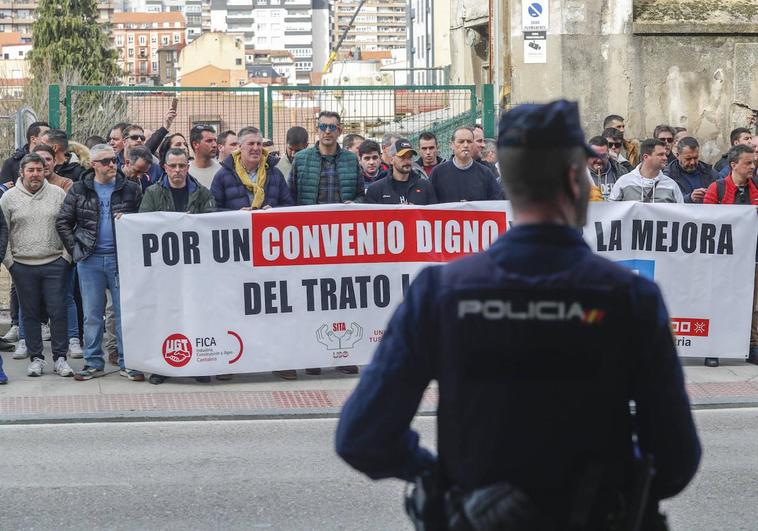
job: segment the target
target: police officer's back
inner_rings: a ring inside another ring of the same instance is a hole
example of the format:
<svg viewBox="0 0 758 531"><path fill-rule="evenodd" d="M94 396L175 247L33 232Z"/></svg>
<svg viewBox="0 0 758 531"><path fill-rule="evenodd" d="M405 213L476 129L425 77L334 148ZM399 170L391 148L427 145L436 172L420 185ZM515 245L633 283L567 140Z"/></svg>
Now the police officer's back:
<svg viewBox="0 0 758 531"><path fill-rule="evenodd" d="M337 434L337 451L348 463L373 478L394 477L411 480L426 469L439 468L442 488L466 494L503 482L522 492L553 528L610 529L608 518L626 519L621 526L628 526L645 493L643 457L650 457L657 472L650 484L648 514L655 514L658 500L680 493L694 475L700 458L700 448L664 304L655 284L590 252L578 229L585 224L589 186L585 165L589 149L584 143L576 105L565 101L519 107L502 116L498 141L501 170L517 223L486 252L420 272L387 328L373 360L343 410ZM438 458L418 445L418 435L408 427L430 380L439 381ZM629 401L635 402L636 415L630 414Z"/></svg>

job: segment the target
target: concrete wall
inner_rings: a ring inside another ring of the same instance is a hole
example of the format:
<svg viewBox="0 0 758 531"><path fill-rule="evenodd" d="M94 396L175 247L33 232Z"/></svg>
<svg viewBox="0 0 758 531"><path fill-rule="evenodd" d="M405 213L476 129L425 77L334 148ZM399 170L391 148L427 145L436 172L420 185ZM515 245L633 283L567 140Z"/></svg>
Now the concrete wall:
<svg viewBox="0 0 758 531"><path fill-rule="evenodd" d="M641 138L650 136L654 127L661 123L686 127L703 145L703 159L713 160L727 147L730 129L747 124L748 112L733 105L736 101L758 109L758 0L560 0L550 0L547 64L523 64L522 5L528 0L499 0L501 12L510 22L510 36L503 47L506 54L509 50L512 63L510 80L506 70L502 84L511 83L510 103L542 101L563 97L579 101L586 134L590 136L601 132L603 118L610 113L626 117L628 136Z"/></svg>

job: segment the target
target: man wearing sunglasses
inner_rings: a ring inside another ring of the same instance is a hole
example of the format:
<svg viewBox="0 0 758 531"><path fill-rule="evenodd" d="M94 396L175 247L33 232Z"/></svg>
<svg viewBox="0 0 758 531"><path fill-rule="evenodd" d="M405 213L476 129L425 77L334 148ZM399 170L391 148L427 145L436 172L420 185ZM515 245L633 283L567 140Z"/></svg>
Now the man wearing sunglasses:
<svg viewBox="0 0 758 531"><path fill-rule="evenodd" d="M292 196L297 205L363 202L365 198L365 188L358 160L355 154L342 148L337 141L342 132L340 115L336 112L322 111L318 118L318 140L314 146L298 152L294 157L289 181Z"/></svg>
<svg viewBox="0 0 758 531"><path fill-rule="evenodd" d="M289 182L292 197L296 205L305 205L361 202L365 202L365 185L357 156L352 152L342 148L337 141L342 132L340 115L332 111L321 111L318 117L318 140L315 145L298 152L293 159ZM346 374L357 374L358 366L341 366L336 369ZM296 376L293 371L285 371L280 376L286 379L291 379ZM312 375L322 374L320 368L306 369L306 373Z"/></svg>
<svg viewBox="0 0 758 531"><path fill-rule="evenodd" d="M623 148L624 142L623 133L614 128L606 128L601 135L608 143L609 151L609 157L616 162L628 172L632 171L634 167L632 165L621 152Z"/></svg>
<svg viewBox="0 0 758 531"><path fill-rule="evenodd" d="M653 138L660 140L665 144L665 151L667 158L667 165L677 159L673 152L675 132L673 127L666 125L659 125L654 129Z"/></svg>
<svg viewBox="0 0 758 531"><path fill-rule="evenodd" d="M102 349L103 329L103 316L106 305L106 289L110 290L115 318L115 326L120 374L134 381L144 381L144 375L140 372L127 369L124 364L120 311L120 288L116 255L115 220L124 214L137 212L142 198L142 191L140 185L128 179L116 166L117 159L112 147L102 144L93 147L90 151L92 166L70 190L65 199L56 222L56 228L66 249L76 263L80 281L84 314L85 368L74 375L76 380L87 380L104 375L104 354Z"/></svg>

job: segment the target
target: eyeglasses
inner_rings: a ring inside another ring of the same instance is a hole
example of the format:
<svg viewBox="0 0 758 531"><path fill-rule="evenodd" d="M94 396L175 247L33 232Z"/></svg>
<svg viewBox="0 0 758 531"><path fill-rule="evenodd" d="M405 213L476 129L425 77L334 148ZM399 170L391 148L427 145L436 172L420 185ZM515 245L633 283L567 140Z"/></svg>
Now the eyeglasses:
<svg viewBox="0 0 758 531"><path fill-rule="evenodd" d="M665 143L669 144L673 144L674 139L672 138L674 137L659 137L659 140Z"/></svg>
<svg viewBox="0 0 758 531"><path fill-rule="evenodd" d="M134 141L141 140L141 141L145 141L146 138L145 135L135 134L131 135L128 138Z"/></svg>
<svg viewBox="0 0 758 531"><path fill-rule="evenodd" d="M336 132L339 126L336 124L327 124L319 123L318 125L318 129L323 132Z"/></svg>
<svg viewBox="0 0 758 531"><path fill-rule="evenodd" d="M99 159L91 161L94 162L92 163L96 162L104 166L110 165L112 164L116 164L118 160L117 157L111 157L109 158Z"/></svg>
<svg viewBox="0 0 758 531"><path fill-rule="evenodd" d="M608 142L609 147L614 148L621 148L623 144L622 142Z"/></svg>
<svg viewBox="0 0 758 531"><path fill-rule="evenodd" d="M189 165L185 163L171 163L173 164L166 163L165 166L172 169L181 169L185 168Z"/></svg>

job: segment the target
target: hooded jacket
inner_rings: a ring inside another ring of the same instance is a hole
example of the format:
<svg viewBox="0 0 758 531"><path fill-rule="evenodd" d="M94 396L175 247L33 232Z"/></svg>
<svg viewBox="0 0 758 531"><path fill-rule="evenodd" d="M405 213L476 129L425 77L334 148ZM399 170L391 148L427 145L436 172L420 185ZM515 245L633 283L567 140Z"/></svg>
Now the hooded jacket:
<svg viewBox="0 0 758 531"><path fill-rule="evenodd" d="M609 197L610 201L633 201L657 203L683 203L684 199L680 188L672 179L661 172L653 179L648 179L642 176L638 165L633 171L620 177L613 186Z"/></svg>
<svg viewBox="0 0 758 531"><path fill-rule="evenodd" d="M229 154L222 163L222 169L215 175L210 190L214 198L217 210L238 210L242 208L251 206L251 199L247 189L242 182L236 172L233 156ZM272 164L274 157L269 156L267 150L263 149L262 160L266 160L268 164L267 175L264 191L265 196L262 207L267 205L273 207L292 206L294 203L291 197L289 189L282 173Z"/></svg>
<svg viewBox="0 0 758 531"><path fill-rule="evenodd" d="M8 182L15 182L20 173L20 162L29 152L29 147L27 143L21 148L17 149L12 156L5 160L0 171L0 184Z"/></svg>
<svg viewBox="0 0 758 531"><path fill-rule="evenodd" d="M62 177L68 178L75 182L79 181L81 177L87 170L80 164L76 162L72 162L72 158L71 153L66 153L66 158L65 162L54 167L54 172Z"/></svg>
<svg viewBox="0 0 758 531"><path fill-rule="evenodd" d="M419 172L414 170L410 174L405 186L400 185L401 181L395 181L390 173L383 178L376 181L368 187L366 194L366 202L374 204L402 204L406 203L416 205L427 205L437 203L437 198L433 187L428 179ZM403 189L403 194L398 193L398 187Z"/></svg>
<svg viewBox="0 0 758 531"><path fill-rule="evenodd" d="M663 172L676 182L682 192L685 203L692 203L692 199L691 195L694 190L700 188L707 188L719 178L711 166L703 162L699 162L694 172L689 173L684 170L676 159L675 159L664 168Z"/></svg>
<svg viewBox="0 0 758 531"><path fill-rule="evenodd" d="M620 164L612 159L608 159L608 164L604 170L599 174L589 170L593 183L600 191L602 200L608 200L613 186L619 177L628 173L628 171Z"/></svg>
<svg viewBox="0 0 758 531"><path fill-rule="evenodd" d="M74 183L66 196L56 221L56 228L65 247L75 262L79 262L87 258L94 252L99 234L100 206L100 201L94 186L94 170L90 169L85 172L80 181ZM117 170L114 190L111 197L111 215L121 213L125 214L138 212L142 196L142 191L140 185L127 179L121 171ZM115 223L113 216L111 216L111 223Z"/></svg>
<svg viewBox="0 0 758 531"><path fill-rule="evenodd" d="M171 192L168 176L164 175L163 179L147 188L139 208L139 213L150 212L176 212L173 196ZM214 198L210 191L189 174L187 177L188 196L186 213L195 214L209 213L217 211Z"/></svg>

